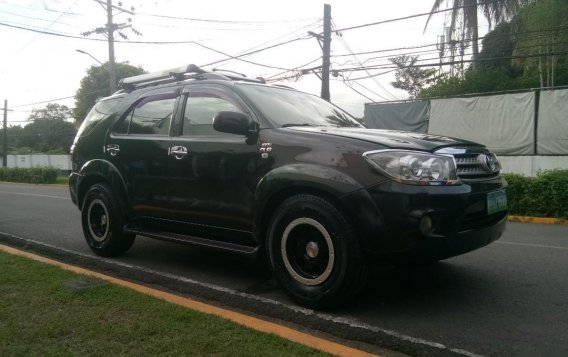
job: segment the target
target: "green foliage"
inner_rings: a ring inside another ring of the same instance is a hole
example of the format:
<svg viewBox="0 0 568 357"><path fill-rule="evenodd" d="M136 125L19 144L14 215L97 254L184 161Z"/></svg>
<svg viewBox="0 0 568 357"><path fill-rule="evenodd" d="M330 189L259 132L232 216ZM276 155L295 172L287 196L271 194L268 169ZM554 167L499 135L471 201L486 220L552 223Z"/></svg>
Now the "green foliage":
<svg viewBox="0 0 568 357"><path fill-rule="evenodd" d="M67 106L54 103L48 103L45 108L39 109L32 109L32 113L29 115L28 120L30 121L45 120L64 120L72 118L72 111Z"/></svg>
<svg viewBox="0 0 568 357"><path fill-rule="evenodd" d="M44 184L48 184L55 183L57 179L59 170L57 168L49 167L20 168L14 168L0 167L0 181L14 182L25 183Z"/></svg>
<svg viewBox="0 0 568 357"><path fill-rule="evenodd" d="M68 154L71 145L76 132L75 124L68 121L72 116L72 111L65 106L53 103L49 103L45 108L39 109L33 109L28 119L32 122L25 126L12 126L7 129L8 143L8 154L28 154L37 153L60 154ZM2 130L0 130L0 144L3 139Z"/></svg>
<svg viewBox="0 0 568 357"><path fill-rule="evenodd" d="M508 191L508 196L509 212L514 215L519 215L541 217L568 218L568 170L553 170L541 172L535 177L526 177L522 175L514 174L504 174L505 177L509 184Z"/></svg>
<svg viewBox="0 0 568 357"><path fill-rule="evenodd" d="M542 73L542 86L548 86L559 85L554 78L557 74L555 67L568 63L568 0L538 0L523 9L516 18L516 44L513 55L523 57L513 59L513 65L518 68L538 67Z"/></svg>
<svg viewBox="0 0 568 357"><path fill-rule="evenodd" d="M109 81L108 62L103 66L91 66L87 71L87 75L80 81L80 86L75 95L75 101L74 118L78 123L82 122L87 114L96 102L98 98L109 96ZM118 82L120 79L145 73L141 67L135 67L125 63L115 63L117 79Z"/></svg>
<svg viewBox="0 0 568 357"><path fill-rule="evenodd" d="M511 57L513 53L515 45L513 29L512 23L507 22L499 25L492 31L487 34L482 41L482 49L478 57L479 63L478 69L491 70L500 70L505 72L505 73L513 71L511 64Z"/></svg>
<svg viewBox="0 0 568 357"><path fill-rule="evenodd" d="M392 86L406 91L409 93L411 98L416 98L422 90L436 80L436 69L424 68L415 66L419 56L412 56L402 55L400 56L388 59L397 67L395 74L395 81L390 83Z"/></svg>
<svg viewBox="0 0 568 357"><path fill-rule="evenodd" d="M503 23L487 34L483 41L483 48L479 56L478 67L467 70L463 77L442 78L430 87L421 91L419 97L430 97L453 96L467 94L568 85L568 0L525 0L526 6L519 7L517 14L509 23Z"/></svg>

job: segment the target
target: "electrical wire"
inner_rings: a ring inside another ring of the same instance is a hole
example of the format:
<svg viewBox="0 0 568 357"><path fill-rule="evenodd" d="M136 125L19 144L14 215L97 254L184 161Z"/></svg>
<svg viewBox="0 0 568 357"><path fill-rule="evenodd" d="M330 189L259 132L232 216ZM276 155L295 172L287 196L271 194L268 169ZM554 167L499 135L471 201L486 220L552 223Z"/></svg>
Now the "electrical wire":
<svg viewBox="0 0 568 357"><path fill-rule="evenodd" d="M335 31L336 36L347 50L348 52L352 53L353 57L361 67L363 64L353 52L341 34L337 31ZM373 80L378 87L383 91L396 100L400 100L398 98L385 88L376 78L377 77L372 77ZM370 75L370 72L366 74ZM372 92L375 94L377 93Z"/></svg>
<svg viewBox="0 0 568 357"><path fill-rule="evenodd" d="M313 21L315 18L296 19L286 20L277 20L255 21L220 20L214 19L193 18L168 15L162 15L147 13L143 13L137 12L136 15L149 16L151 17L162 18L180 20L200 22L220 23L225 24L238 24L249 25L268 24L279 23L298 22L302 22Z"/></svg>

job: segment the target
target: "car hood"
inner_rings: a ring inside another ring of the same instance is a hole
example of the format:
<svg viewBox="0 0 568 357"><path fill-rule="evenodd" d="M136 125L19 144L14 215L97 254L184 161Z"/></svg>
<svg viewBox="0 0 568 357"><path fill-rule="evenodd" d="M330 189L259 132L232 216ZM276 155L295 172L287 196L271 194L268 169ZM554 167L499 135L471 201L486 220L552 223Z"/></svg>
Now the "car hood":
<svg viewBox="0 0 568 357"><path fill-rule="evenodd" d="M356 128L311 127L302 127L289 127L285 129L289 130L332 136L349 138L362 140L374 143L390 148L404 149L426 151L433 151L441 147L454 146L483 146L479 144L465 140L435 135L425 134L410 132L378 129Z"/></svg>

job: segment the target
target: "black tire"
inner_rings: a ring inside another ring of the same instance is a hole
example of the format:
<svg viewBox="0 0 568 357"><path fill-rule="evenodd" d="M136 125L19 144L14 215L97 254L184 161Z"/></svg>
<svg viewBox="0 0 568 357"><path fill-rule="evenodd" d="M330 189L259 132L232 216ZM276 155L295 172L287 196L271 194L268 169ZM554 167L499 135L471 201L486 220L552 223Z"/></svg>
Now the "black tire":
<svg viewBox="0 0 568 357"><path fill-rule="evenodd" d="M268 230L267 253L273 273L279 282L296 301L303 305L317 309L335 307L346 302L360 292L365 285L368 274L367 267L354 229L345 215L328 201L317 196L304 194L292 196L284 201L273 214Z"/></svg>
<svg viewBox="0 0 568 357"><path fill-rule="evenodd" d="M106 257L119 255L127 251L133 244L136 236L132 234L126 234L123 232L124 222L123 215L119 205L110 187L102 183L93 185L89 188L86 194L81 212L82 216L82 226L85 238L90 248L98 255Z"/></svg>

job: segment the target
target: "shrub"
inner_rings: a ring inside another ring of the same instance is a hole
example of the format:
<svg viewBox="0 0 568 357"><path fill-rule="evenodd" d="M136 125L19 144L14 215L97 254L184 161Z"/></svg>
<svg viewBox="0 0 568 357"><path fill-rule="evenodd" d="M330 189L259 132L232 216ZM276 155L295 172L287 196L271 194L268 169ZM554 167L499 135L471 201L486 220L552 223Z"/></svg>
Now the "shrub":
<svg viewBox="0 0 568 357"><path fill-rule="evenodd" d="M521 215L543 217L568 218L568 170L552 170L548 171L539 172L536 177L527 177L517 174L504 174L505 177L509 184L508 190L508 196L509 212L514 215Z"/></svg>
<svg viewBox="0 0 568 357"><path fill-rule="evenodd" d="M0 181L41 184L55 183L57 179L58 175L58 169L51 167L18 168L12 168L2 167L0 170Z"/></svg>

